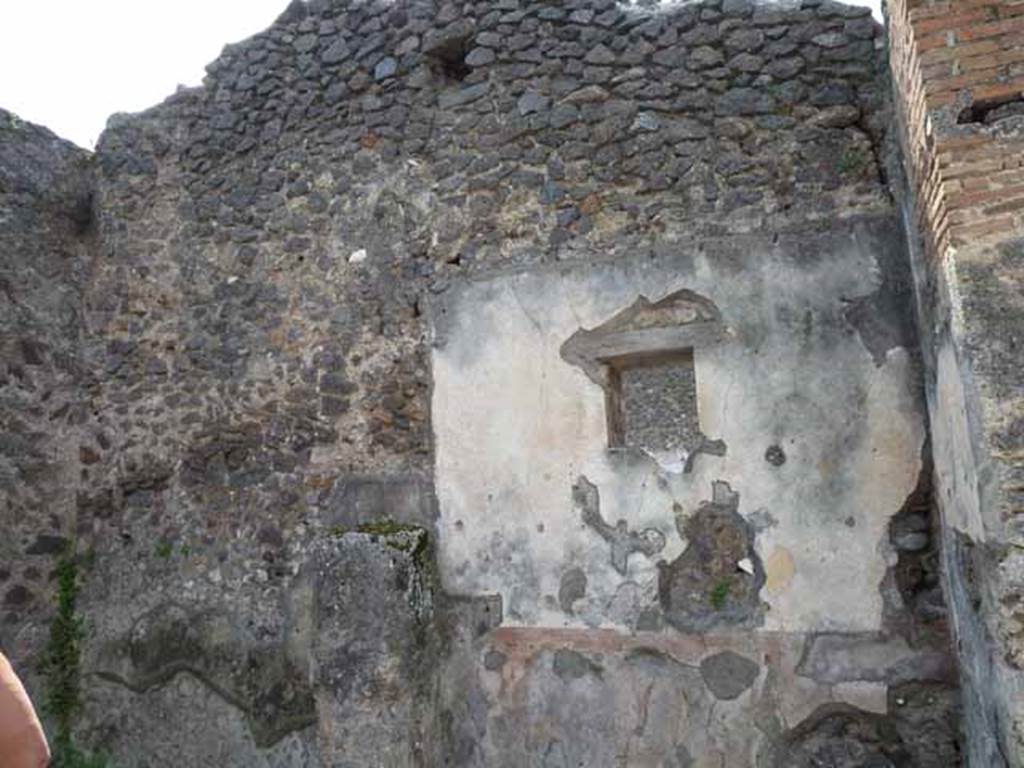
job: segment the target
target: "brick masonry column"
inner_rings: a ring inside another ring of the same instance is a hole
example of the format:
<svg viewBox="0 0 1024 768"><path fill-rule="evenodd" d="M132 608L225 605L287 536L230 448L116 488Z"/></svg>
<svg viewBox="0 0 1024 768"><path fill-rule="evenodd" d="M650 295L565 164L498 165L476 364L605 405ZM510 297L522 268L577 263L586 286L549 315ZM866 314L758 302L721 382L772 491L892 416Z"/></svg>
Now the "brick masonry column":
<svg viewBox="0 0 1024 768"><path fill-rule="evenodd" d="M959 0L955 2L888 0L890 58L906 184L905 215L911 237L933 441L937 495L943 520L947 590L963 676L969 766L1024 766L1024 0Z"/></svg>

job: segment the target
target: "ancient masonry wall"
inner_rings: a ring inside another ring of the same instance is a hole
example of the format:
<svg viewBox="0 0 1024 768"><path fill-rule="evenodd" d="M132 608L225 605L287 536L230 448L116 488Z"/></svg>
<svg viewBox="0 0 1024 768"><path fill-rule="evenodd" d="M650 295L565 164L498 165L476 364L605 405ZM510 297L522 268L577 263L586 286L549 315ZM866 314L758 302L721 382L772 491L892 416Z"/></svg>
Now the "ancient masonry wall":
<svg viewBox="0 0 1024 768"><path fill-rule="evenodd" d="M1024 760L1024 646L1021 633L1024 566L1020 553L1024 504L1024 390L1019 341L1024 330L1024 240L1024 8L1014 0L929 3L897 0L889 3L890 54L909 191L906 219L921 235L912 248L926 366L936 472L936 491L944 522L948 587L963 672L966 720L972 765L1020 765Z"/></svg>
<svg viewBox="0 0 1024 768"><path fill-rule="evenodd" d="M293 2L269 30L223 51L200 88L181 91L147 113L113 117L92 157L4 113L0 146L2 346L0 474L3 519L0 641L35 687L46 652L55 562L72 542L80 565L83 691L75 737L126 765L324 766L786 766L890 764L958 765L958 698L931 520L933 489L905 237L888 183L889 87L882 30L864 9L814 0L769 4L724 0L661 7L605 1L355 2Z"/></svg>
<svg viewBox="0 0 1024 768"><path fill-rule="evenodd" d="M93 238L91 222L92 173L89 154L39 127L24 123L10 113L0 109L0 359L0 531L0 643L7 654L18 660L34 657L47 638L54 602L52 566L74 536L74 511L81 474L99 455L86 448L81 438L93 416L87 394L100 378L84 364L84 293ZM27 676L33 694L40 694L34 673Z"/></svg>

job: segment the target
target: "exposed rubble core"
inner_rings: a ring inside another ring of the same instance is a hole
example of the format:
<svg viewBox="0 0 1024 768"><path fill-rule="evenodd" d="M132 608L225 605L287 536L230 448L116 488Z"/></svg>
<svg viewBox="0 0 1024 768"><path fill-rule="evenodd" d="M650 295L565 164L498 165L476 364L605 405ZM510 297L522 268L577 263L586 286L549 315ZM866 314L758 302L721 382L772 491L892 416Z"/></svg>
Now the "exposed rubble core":
<svg viewBox="0 0 1024 768"><path fill-rule="evenodd" d="M941 527L942 576L961 671L966 759L971 765L1015 766L1024 764L1024 676L1019 607L1024 575L1020 555L1021 476L1024 471L1024 436L1014 425L1021 421L1023 371L1018 340L1024 323L1020 268L1024 227L1024 166L1024 117L1020 116L1021 83L1019 63L1022 47L1020 7L997 0L973 3L967 14L959 4L895 0L889 3L889 38L896 124L902 162L892 177L907 228L932 438L934 498Z"/></svg>
<svg viewBox="0 0 1024 768"><path fill-rule="evenodd" d="M788 733L773 765L783 768L808 768L825 765L835 768L851 768L858 766L939 768L960 763L961 755L957 740L957 704L955 696L947 687L912 684L894 687L890 695L890 708L887 716L860 711L851 707L823 707Z"/></svg>
<svg viewBox="0 0 1024 768"><path fill-rule="evenodd" d="M384 766L956 766L983 752L1016 766L1006 694L1023 657L1012 620L989 620L995 600L1015 617L1017 556L971 514L949 511L991 479L975 462L959 463L959 418L980 418L940 321L953 301L921 261L895 137L906 137L900 26L890 45L867 9L823 0L704 0L679 4L509 0L294 0L269 30L223 50L200 87L181 91L145 113L114 116L92 154L0 110L0 515L0 644L39 696L60 558L77 563L83 693L75 705L75 742L110 754L117 765ZM987 260L960 264L972 359L983 377L992 448L1009 468L1020 449L1016 355L1015 244ZM946 104L946 126L1009 143L1019 117L1011 93ZM1014 529L1013 472L998 474L1007 529ZM981 681L999 678L1001 700L987 698ZM897 77L898 116L891 108L889 65Z"/></svg>
<svg viewBox="0 0 1024 768"><path fill-rule="evenodd" d="M738 513L739 495L724 482L716 481L713 485L713 498L701 504L696 513L683 521L676 519L680 534L687 540L687 550L672 562L663 566L659 574L659 599L668 622L679 629L686 631L700 631L723 625L747 625L759 623L760 604L758 595L764 583L764 569L755 550L753 530Z"/></svg>

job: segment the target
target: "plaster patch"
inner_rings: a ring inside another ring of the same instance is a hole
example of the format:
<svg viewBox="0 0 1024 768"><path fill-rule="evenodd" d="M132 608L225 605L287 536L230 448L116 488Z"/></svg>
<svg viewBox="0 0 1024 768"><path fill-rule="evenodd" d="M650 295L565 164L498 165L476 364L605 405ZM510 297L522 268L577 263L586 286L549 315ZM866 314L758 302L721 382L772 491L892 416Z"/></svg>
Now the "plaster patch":
<svg viewBox="0 0 1024 768"><path fill-rule="evenodd" d="M791 553L784 547L776 547L765 563L766 579L765 588L769 594L776 595L786 590L789 586L795 573L795 563Z"/></svg>
<svg viewBox="0 0 1024 768"><path fill-rule="evenodd" d="M660 531L650 528L637 532L629 530L626 520L620 518L613 527L605 521L600 512L600 499L598 489L582 475L573 487L574 504L579 508L583 522L608 543L610 548L610 561L613 568L625 577L627 573L629 556L634 553L653 557L665 548L665 537Z"/></svg>
<svg viewBox="0 0 1024 768"><path fill-rule="evenodd" d="M689 544L674 523L695 515L713 480L723 480L741 493L760 559L785 550L774 564L764 628L785 631L875 631L881 627L882 601L877 589L890 565L882 548L889 517L899 509L918 478L924 430L912 359L903 349L890 350L879 367L842 318L842 296L868 296L879 287L875 255L888 231L883 226L878 235L849 238L822 236L807 245L816 258L797 258L754 236L730 245L727 265L713 241L662 259L581 264L494 275L458 283L431 303L433 387L431 421L435 431L439 569L444 587L457 594L500 594L505 601L507 625L549 627L636 627L624 621L617 593L624 582L635 584L645 626L658 626L658 559L672 563ZM700 428L730 447L723 455L702 455L689 473L670 472L640 451L609 448L606 393L584 369L565 360L563 344L582 328L598 329L646 295L651 306L682 291L708 298L727 320L729 330L711 345L692 345ZM652 531L664 537L664 549L628 556L623 570L610 563L609 542L584 520L570 490L581 476L600 491L600 516L607 534L622 520L626 536ZM567 567L579 568L587 579L586 594L565 611L558 596ZM782 448L787 461L779 467L765 460L766 446Z"/></svg>

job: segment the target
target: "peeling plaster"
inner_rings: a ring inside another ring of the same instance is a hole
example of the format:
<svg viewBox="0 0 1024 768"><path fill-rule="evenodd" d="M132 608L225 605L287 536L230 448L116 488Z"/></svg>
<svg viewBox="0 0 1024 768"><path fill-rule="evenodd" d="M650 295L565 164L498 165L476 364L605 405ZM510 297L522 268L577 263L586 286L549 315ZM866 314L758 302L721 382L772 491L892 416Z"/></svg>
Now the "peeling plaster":
<svg viewBox="0 0 1024 768"><path fill-rule="evenodd" d="M767 604L764 628L787 631L873 631L880 628L883 604L878 589L892 558L887 525L915 485L925 432L913 358L903 347L889 348L882 361L867 348L843 316L850 299L879 292L881 254L891 249L888 224L863 224L856 237L817 235L801 243L799 257L784 245L750 237L680 246L677 254L643 262L574 264L530 273L506 273L454 285L432 310L444 343L433 348L433 423L436 440L441 575L447 588L461 594L500 593L509 608L505 623L527 626L636 626L656 602L658 558L671 563L687 546L674 525L678 513L689 517L706 498L711 480L725 480L743 496L743 514L758 521L755 552L776 568L761 597ZM652 304L683 289L709 298L727 319L731 334L712 347L693 349L701 430L724 440L730 450L723 456L703 456L688 474L672 473L639 451L608 450L605 393L584 371L561 358L560 345L581 328L596 328L646 296ZM582 474L599 490L603 521L624 521L628 531L659 531L666 544L657 557L630 556L624 573L611 566L608 544L573 511L571 487ZM563 611L558 597L565 568L579 568L586 577L586 596L572 601L572 612ZM624 610L620 587L627 582L637 608ZM773 445L786 455L782 464L764 460ZM727 269L720 268L719 251L731 253Z"/></svg>

